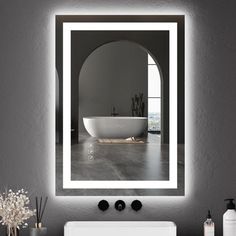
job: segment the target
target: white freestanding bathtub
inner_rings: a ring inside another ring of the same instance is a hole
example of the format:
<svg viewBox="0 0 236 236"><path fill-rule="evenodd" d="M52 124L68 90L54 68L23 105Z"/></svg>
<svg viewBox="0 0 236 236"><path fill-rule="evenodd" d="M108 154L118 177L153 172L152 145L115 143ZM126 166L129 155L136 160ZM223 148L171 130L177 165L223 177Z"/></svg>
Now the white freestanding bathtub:
<svg viewBox="0 0 236 236"><path fill-rule="evenodd" d="M84 117L83 120L84 125L87 131L92 137L101 138L120 139L124 138L125 139L131 137L138 137L144 132L147 127L147 117L114 117L104 117L100 116L102 117Z"/></svg>
<svg viewBox="0 0 236 236"><path fill-rule="evenodd" d="M66 223L64 227L64 236L177 236L177 228L174 222L166 221L72 221Z"/></svg>

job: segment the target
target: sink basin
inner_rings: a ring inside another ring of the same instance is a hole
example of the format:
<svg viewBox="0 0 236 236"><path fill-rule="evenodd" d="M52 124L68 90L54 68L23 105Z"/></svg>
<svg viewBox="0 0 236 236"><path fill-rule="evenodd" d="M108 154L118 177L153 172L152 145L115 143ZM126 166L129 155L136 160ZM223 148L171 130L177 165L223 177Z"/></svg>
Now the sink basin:
<svg viewBox="0 0 236 236"><path fill-rule="evenodd" d="M174 222L166 221L70 221L65 224L64 229L64 236L101 236L99 235L106 236L132 236L130 235L139 236L176 236L177 228Z"/></svg>

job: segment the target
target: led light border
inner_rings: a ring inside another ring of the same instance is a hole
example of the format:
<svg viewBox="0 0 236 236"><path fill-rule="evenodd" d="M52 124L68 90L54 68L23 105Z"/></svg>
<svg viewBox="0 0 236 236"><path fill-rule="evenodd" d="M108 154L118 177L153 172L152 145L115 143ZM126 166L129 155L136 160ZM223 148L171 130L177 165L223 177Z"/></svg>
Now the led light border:
<svg viewBox="0 0 236 236"><path fill-rule="evenodd" d="M63 25L63 188L66 189L177 189L177 94L177 22L97 22L65 22ZM87 181L72 181L71 178L71 31L169 31L169 96L170 96L169 101L169 180L165 181Z"/></svg>

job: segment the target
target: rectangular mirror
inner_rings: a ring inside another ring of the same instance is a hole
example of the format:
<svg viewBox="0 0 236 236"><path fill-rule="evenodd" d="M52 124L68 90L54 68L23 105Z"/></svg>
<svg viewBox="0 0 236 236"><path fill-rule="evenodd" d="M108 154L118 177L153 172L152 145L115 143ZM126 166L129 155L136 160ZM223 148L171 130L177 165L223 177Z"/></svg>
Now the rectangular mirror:
<svg viewBox="0 0 236 236"><path fill-rule="evenodd" d="M58 15L56 19L56 135L56 195L124 195L159 196L184 195L184 39L184 16L175 15L147 16L90 16Z"/></svg>

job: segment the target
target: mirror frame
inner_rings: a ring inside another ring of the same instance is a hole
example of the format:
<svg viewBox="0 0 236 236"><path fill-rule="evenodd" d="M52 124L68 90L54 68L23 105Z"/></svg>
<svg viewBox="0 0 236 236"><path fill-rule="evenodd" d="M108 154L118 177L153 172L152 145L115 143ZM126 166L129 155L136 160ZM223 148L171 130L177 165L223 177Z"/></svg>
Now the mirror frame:
<svg viewBox="0 0 236 236"><path fill-rule="evenodd" d="M157 196L184 195L184 171L178 171L179 151L178 153L179 133L182 132L183 137L185 132L184 123L184 84L185 64L184 15L176 15L120 16L89 16L67 15L56 15L56 69L58 73L59 81L59 107L61 116L57 116L56 124L58 129L63 133L63 137L61 141L63 146L63 156L57 154L56 163L63 162L63 168L56 166L56 195L153 195ZM172 83L169 83L169 138L170 136L169 145L169 180L161 181L77 181L71 180L71 157L70 153L71 145L71 81L71 32L74 31L113 31L117 30L124 31L169 31L169 78ZM181 153L181 160L184 165L184 153ZM135 190L134 192L128 190Z"/></svg>

